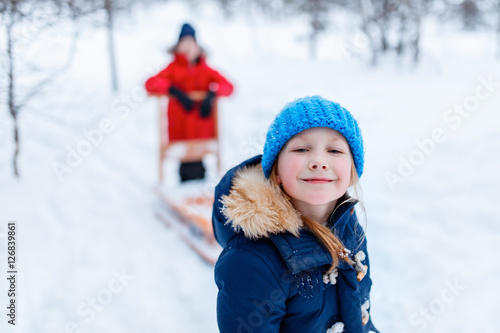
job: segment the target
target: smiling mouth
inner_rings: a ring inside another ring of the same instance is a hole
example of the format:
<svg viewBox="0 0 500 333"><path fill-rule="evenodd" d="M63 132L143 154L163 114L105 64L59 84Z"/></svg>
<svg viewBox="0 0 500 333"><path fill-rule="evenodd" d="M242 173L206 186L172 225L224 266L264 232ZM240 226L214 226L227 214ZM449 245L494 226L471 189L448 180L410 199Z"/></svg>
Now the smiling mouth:
<svg viewBox="0 0 500 333"><path fill-rule="evenodd" d="M303 181L314 184L322 184L329 183L334 181L334 179L322 178L305 178L307 179L302 179Z"/></svg>

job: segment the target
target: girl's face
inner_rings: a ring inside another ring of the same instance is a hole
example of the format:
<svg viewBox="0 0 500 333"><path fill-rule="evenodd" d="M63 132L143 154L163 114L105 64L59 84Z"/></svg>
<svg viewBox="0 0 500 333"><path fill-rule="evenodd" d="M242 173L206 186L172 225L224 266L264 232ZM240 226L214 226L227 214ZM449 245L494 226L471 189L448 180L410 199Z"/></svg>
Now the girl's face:
<svg viewBox="0 0 500 333"><path fill-rule="evenodd" d="M291 198L292 203L301 212L314 210L319 208L326 209L334 209L337 200L345 193L350 185L351 173L351 154L349 146L346 140L340 133L329 128L319 127L303 131L291 138L285 145L277 157L276 179L278 184L282 184L285 191Z"/></svg>
<svg viewBox="0 0 500 333"><path fill-rule="evenodd" d="M193 37L189 36L184 36L186 37L181 38L176 48L177 53L185 55L188 61L192 62L199 56L200 52L200 48Z"/></svg>

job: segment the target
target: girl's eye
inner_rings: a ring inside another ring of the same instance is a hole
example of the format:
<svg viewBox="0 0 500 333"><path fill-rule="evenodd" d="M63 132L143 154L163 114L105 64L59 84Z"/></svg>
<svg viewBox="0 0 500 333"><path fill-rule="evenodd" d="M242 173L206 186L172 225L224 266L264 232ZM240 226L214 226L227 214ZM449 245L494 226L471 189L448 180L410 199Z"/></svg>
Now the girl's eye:
<svg viewBox="0 0 500 333"><path fill-rule="evenodd" d="M330 149L328 152L335 154L339 154L343 152L342 151L335 149Z"/></svg>
<svg viewBox="0 0 500 333"><path fill-rule="evenodd" d="M305 148L297 148L292 151L294 152L305 152L308 150Z"/></svg>

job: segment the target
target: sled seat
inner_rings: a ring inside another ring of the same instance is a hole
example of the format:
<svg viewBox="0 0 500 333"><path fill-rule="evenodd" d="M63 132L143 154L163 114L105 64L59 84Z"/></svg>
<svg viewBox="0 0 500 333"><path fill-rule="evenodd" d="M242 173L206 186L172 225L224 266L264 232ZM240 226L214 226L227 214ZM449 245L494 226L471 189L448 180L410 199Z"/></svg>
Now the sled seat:
<svg viewBox="0 0 500 333"><path fill-rule="evenodd" d="M215 99L212 109L215 127L215 135L213 138L201 139L177 140L169 143L168 135L167 104L169 95L158 94L150 93L149 96L157 97L158 101L159 147L158 175L160 185L163 181L163 163L168 158L172 158L182 163L201 161L204 156L211 154L215 155L217 160L217 172L220 173L221 167L220 151L217 112L217 99ZM196 91L186 94L194 101L203 101L207 95L207 92L201 91Z"/></svg>
<svg viewBox="0 0 500 333"><path fill-rule="evenodd" d="M165 205L171 209L183 223L191 227L191 231L205 240L208 244L217 244L213 232L211 218L213 203L213 196L200 195L201 189L196 185L200 185L195 183L176 190L175 196L171 195L165 188L157 187L157 194Z"/></svg>

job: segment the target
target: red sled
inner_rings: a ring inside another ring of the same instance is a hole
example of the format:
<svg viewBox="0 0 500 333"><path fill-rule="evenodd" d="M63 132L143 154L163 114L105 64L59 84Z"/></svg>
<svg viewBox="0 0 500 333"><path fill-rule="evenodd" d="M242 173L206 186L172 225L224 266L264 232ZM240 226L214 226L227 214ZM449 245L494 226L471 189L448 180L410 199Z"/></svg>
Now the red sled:
<svg viewBox="0 0 500 333"><path fill-rule="evenodd" d="M212 166L215 170L215 177L220 176L221 168L220 148L217 115L217 100L214 101L212 112L214 119L215 129L213 138L199 139L177 140L170 142L168 134L167 105L168 96L163 95L149 94L158 98L159 146L158 177L159 181L155 191L159 199L156 215L160 220L175 231L186 244L208 263L214 265L222 249L215 240L211 221L213 202L213 188L215 181L211 184L205 180L196 180L180 183L171 179L178 177L176 170L167 174L165 179L164 169L166 161L177 163L201 161L209 157L216 161ZM205 99L206 92L192 92L187 95L196 102Z"/></svg>

